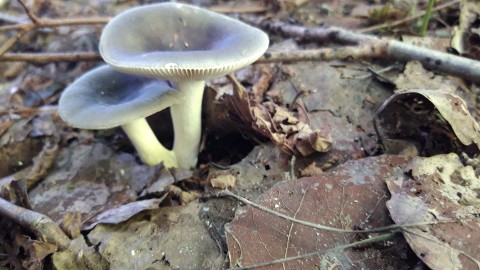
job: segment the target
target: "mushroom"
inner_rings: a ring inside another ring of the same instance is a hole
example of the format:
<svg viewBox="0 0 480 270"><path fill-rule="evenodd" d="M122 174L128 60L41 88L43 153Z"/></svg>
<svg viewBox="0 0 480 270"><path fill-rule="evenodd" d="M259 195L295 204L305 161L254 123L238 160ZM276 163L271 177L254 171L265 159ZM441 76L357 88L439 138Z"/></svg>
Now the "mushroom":
<svg viewBox="0 0 480 270"><path fill-rule="evenodd" d="M163 146L158 140L145 118L182 100L183 95L174 89L166 82L119 72L106 65L104 65L87 72L66 88L59 100L59 114L64 121L74 127L86 129L106 129L121 126L124 131L131 141L143 162L152 166L162 162L167 167L177 167L177 162L174 153Z"/></svg>
<svg viewBox="0 0 480 270"><path fill-rule="evenodd" d="M268 47L269 40L267 35L260 30L232 18L194 6L176 3L160 3L133 8L122 13L113 18L104 28L100 41L100 52L104 60L114 68L127 73L169 80L175 88L184 94L185 98L183 102L171 106L171 113L174 127L175 137L173 150L176 156L180 168L190 168L196 165L201 135L201 107L204 89L206 80L223 76L252 63L262 55Z"/></svg>

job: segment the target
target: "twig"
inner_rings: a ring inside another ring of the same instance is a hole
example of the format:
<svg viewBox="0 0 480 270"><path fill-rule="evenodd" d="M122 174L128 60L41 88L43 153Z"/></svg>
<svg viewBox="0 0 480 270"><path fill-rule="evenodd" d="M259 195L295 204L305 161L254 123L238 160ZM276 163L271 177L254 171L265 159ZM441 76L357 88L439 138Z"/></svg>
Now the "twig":
<svg viewBox="0 0 480 270"><path fill-rule="evenodd" d="M33 13L28 7L24 1L25 0L18 0L19 4L20 3L27 14L28 17L36 24L38 24L40 21L40 19L34 14Z"/></svg>
<svg viewBox="0 0 480 270"><path fill-rule="evenodd" d="M47 216L16 205L9 202L2 198L0 198L0 216L5 217L17 223L22 227L33 233L40 239L46 242L57 245L61 249L67 249L70 243L70 240L57 224Z"/></svg>
<svg viewBox="0 0 480 270"><path fill-rule="evenodd" d="M338 59L342 60L350 57L357 58L367 58L378 57L386 53L380 50L383 48L376 48L372 43L361 47L357 46L347 46L336 48L325 48L304 50L288 51L275 51L269 50L255 63L281 62L285 63L289 62L308 61L326 61Z"/></svg>
<svg viewBox="0 0 480 270"><path fill-rule="evenodd" d="M395 40L384 39L369 35L354 32L337 27L308 27L288 24L267 19L263 20L258 18L249 16L250 17L243 17L244 21L276 33L288 36L297 37L308 40L323 41L332 41L342 43L354 44L360 47L366 45L386 54L379 56L384 58L389 57L396 60L405 61L418 60L426 67L443 72L471 80L476 82L480 82L480 62L467 58L419 47Z"/></svg>
<svg viewBox="0 0 480 270"><path fill-rule="evenodd" d="M401 25L410 21L418 19L422 17L426 14L426 11L422 11L417 14L412 16L411 16L392 22L388 22L377 25L376 25L358 30L357 32L362 33L366 33L371 32L385 28L389 27L393 27ZM460 0L455 0L450 2L449 2L439 5L431 10L431 12L436 12L460 3L462 1Z"/></svg>
<svg viewBox="0 0 480 270"><path fill-rule="evenodd" d="M23 35L29 32L39 28L44 28L48 27L50 28L62 26L78 25L93 24L105 24L111 19L107 17L91 18L82 18L60 19L56 19L40 18L31 11L23 0L17 0L22 6L24 10L30 19L32 23L17 24L13 25L9 25L0 27L0 32L12 30L18 31L18 33L12 37L5 43L0 47L0 56L4 56Z"/></svg>
<svg viewBox="0 0 480 270"><path fill-rule="evenodd" d="M5 53L4 55L0 55L0 61L6 61L27 62L40 64L44 63L59 62L66 62L89 61L101 61L102 59L98 53L94 52L57 52L53 53Z"/></svg>
<svg viewBox="0 0 480 270"><path fill-rule="evenodd" d="M241 267L227 268L230 270L237 270L252 269L272 265L286 262L305 258L309 257L316 256L334 251L338 251L349 248L355 247L387 240L392 238L396 233L388 233L382 234L377 236L362 240L339 246L334 248L323 250L318 250L314 252L303 254L297 256L289 257L268 262Z"/></svg>

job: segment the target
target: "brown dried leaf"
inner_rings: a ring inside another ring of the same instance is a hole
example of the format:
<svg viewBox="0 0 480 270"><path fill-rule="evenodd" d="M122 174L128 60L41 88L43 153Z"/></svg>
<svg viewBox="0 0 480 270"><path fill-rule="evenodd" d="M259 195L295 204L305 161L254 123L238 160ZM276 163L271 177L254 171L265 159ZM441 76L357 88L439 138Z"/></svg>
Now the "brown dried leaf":
<svg viewBox="0 0 480 270"><path fill-rule="evenodd" d="M405 178L388 178L387 184L392 196L387 205L393 220L398 224L407 224L427 222L440 222L437 224L405 229L403 234L414 251L431 269L480 269L480 233L480 220L477 215L480 211L480 200L478 196L480 188L480 179L475 173L471 166L464 166L456 154L448 154L424 158L413 158L405 169L412 176ZM458 221L455 223L441 223L448 220Z"/></svg>
<svg viewBox="0 0 480 270"><path fill-rule="evenodd" d="M34 240L27 236L23 236L17 235L15 240L15 244L22 248L27 256L22 260L22 266L26 269L43 269L43 260L49 255L57 251L58 247L55 245L40 241Z"/></svg>
<svg viewBox="0 0 480 270"><path fill-rule="evenodd" d="M209 176L212 187L217 188L224 189L229 188L235 186L236 178L234 175L230 174L216 174L218 175L210 176Z"/></svg>
<svg viewBox="0 0 480 270"><path fill-rule="evenodd" d="M311 176L315 176L323 173L323 171L322 169L317 167L316 162L312 162L311 164L304 168L305 169L300 170L300 175L303 177Z"/></svg>
<svg viewBox="0 0 480 270"><path fill-rule="evenodd" d="M319 176L278 183L257 199L261 205L295 218L331 227L348 229L381 227L390 223L386 207L384 205L388 195L383 178L390 176L400 177L403 173L402 167L410 158L394 156L380 156L348 162ZM359 240L358 235L337 233L312 228L296 224L249 206L247 206L226 228L231 266L247 267L252 265L339 246ZM396 239L394 244L387 247L383 245L369 247L365 249L337 251L323 255L290 261L280 265L274 265L263 269L316 269L321 265L326 269L333 266L343 269L359 268L366 269L385 269L389 267L399 267L394 263L405 264L398 257L404 244L401 239Z"/></svg>
<svg viewBox="0 0 480 270"><path fill-rule="evenodd" d="M288 111L272 102L267 102L260 104L250 100L246 91L240 83L234 78L230 76L229 78L234 86L234 96L226 96L225 100L239 117L242 122L247 125L251 122L251 128L258 133L270 139L283 151L288 154L306 156L316 152L327 152L333 143L329 135L319 130L312 130L309 125L300 121L292 112Z"/></svg>
<svg viewBox="0 0 480 270"><path fill-rule="evenodd" d="M77 237L80 236L82 223L82 218L81 213L77 212L67 212L63 217L61 221L60 226L65 233L72 239Z"/></svg>

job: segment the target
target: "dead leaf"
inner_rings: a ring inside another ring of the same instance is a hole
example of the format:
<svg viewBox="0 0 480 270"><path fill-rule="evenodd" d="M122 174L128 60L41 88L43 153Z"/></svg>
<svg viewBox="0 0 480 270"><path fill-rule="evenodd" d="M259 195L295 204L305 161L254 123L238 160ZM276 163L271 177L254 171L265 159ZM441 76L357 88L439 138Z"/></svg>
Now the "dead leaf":
<svg viewBox="0 0 480 270"><path fill-rule="evenodd" d="M403 233L409 244L418 256L432 269L480 269L480 235L478 231L480 227L480 220L478 216L480 212L480 200L478 196L480 188L480 179L476 174L471 166L462 164L457 154L446 154L425 158L418 157L411 160L405 170L407 178L387 178L387 185L393 197L386 204L396 224L410 224L428 222L440 222L433 225L426 225L419 228L406 228ZM441 223L448 220L456 223Z"/></svg>
<svg viewBox="0 0 480 270"><path fill-rule="evenodd" d="M312 162L312 163L300 171L300 174L302 177L315 176L323 173L323 171L322 169L317 167L316 162Z"/></svg>
<svg viewBox="0 0 480 270"><path fill-rule="evenodd" d="M223 259L213 239L210 238L199 217L199 212L202 206L194 201L184 206L170 207L164 207L143 212L120 224L99 224L88 235L88 239L110 263L110 269L220 269L223 263Z"/></svg>
<svg viewBox="0 0 480 270"><path fill-rule="evenodd" d="M477 122L470 114L464 100L447 90L436 90L416 89L405 91L395 94L384 102L375 115L375 121L380 138L409 140L415 142L420 147L422 155L429 155L453 152L461 152L478 153L480 146L480 128Z"/></svg>
<svg viewBox="0 0 480 270"><path fill-rule="evenodd" d="M403 175L403 167L410 158L394 156L380 156L347 162L329 171L317 176L278 183L258 198L260 204L273 210L295 218L331 227L347 229L380 227L390 223L385 203L388 195L384 182L385 177ZM256 264L327 249L356 241L358 235L338 233L316 229L296 224L248 206L238 211L234 220L226 225L227 239L231 267L247 267ZM404 267L407 261L400 262L403 244L402 239L395 239L395 243L387 247L382 244L362 250L344 250L317 256L294 260L281 264L271 266L264 269L317 269L321 264L324 269L336 267L342 269L376 269L397 268L399 262Z"/></svg>
<svg viewBox="0 0 480 270"><path fill-rule="evenodd" d="M418 61L410 61L405 65L405 69L403 73L398 76L395 80L395 84L397 89L395 92L402 92L406 90L417 89L440 89L449 90L458 88L451 80L442 76L436 75L434 73L423 68L422 64Z"/></svg>
<svg viewBox="0 0 480 270"><path fill-rule="evenodd" d="M40 241L34 240L27 236L23 236L17 235L14 243L24 250L26 256L24 260L22 260L22 266L26 269L42 269L43 267L45 257L57 251L58 247L55 245Z"/></svg>
<svg viewBox="0 0 480 270"><path fill-rule="evenodd" d="M475 24L480 14L480 7L477 1L465 0L461 1L460 8L459 25L453 28L453 35L451 41L451 47L459 53L463 55L471 55L471 53L475 51L473 47L476 46L478 52L478 47L475 43L471 42L472 35L474 35L474 31ZM475 58L478 59L478 55L477 54Z"/></svg>
<svg viewBox="0 0 480 270"><path fill-rule="evenodd" d="M64 216L61 221L60 226L65 233L72 239L77 237L80 236L82 223L82 218L81 213L77 212L69 212L64 215Z"/></svg>
<svg viewBox="0 0 480 270"><path fill-rule="evenodd" d="M240 119L244 125L250 126L254 131L271 140L283 151L288 154L306 156L316 152L327 152L332 145L332 141L329 135L319 129L313 130L306 123L299 121L297 117L292 113L272 102L267 102L259 104L249 98L247 92L240 83L230 76L229 78L234 85L234 96L224 96L225 100Z"/></svg>
<svg viewBox="0 0 480 270"><path fill-rule="evenodd" d="M161 167L149 167L145 165L139 165L133 156L128 154L114 154L113 150L100 143L94 143L90 145L72 145L68 148L61 148L55 161L55 165L41 184L32 189L29 194L33 207L39 211L46 214L56 221L60 221L67 212L77 212L82 214L82 223L94 217L101 212L135 200L148 183L152 182L158 177Z"/></svg>
<svg viewBox="0 0 480 270"><path fill-rule="evenodd" d="M93 223L83 229L86 230L90 230L99 224L117 224L125 221L129 219L135 215L143 211L148 210L155 209L159 208L160 203L163 201L167 194L165 194L162 198L152 199L137 201L133 202L110 209L102 213L95 217Z"/></svg>
<svg viewBox="0 0 480 270"><path fill-rule="evenodd" d="M218 175L209 176L210 182L213 188L217 188L224 189L229 188L235 186L236 178L234 175L230 174L216 174Z"/></svg>

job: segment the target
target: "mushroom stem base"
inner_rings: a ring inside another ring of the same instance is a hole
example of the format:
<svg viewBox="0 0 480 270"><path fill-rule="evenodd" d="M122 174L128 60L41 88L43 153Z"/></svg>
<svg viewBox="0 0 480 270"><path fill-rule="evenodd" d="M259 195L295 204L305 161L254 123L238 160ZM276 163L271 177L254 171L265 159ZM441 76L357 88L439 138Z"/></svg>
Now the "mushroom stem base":
<svg viewBox="0 0 480 270"><path fill-rule="evenodd" d="M153 166L163 162L164 166L168 168L178 167L174 152L169 150L162 145L158 140L145 118L140 118L124 125L122 127L136 149L142 161L148 165Z"/></svg>
<svg viewBox="0 0 480 270"><path fill-rule="evenodd" d="M173 122L175 138L173 150L177 159L179 168L188 169L196 166L201 136L201 112L205 81L184 81L180 82L172 82L177 90L184 94L184 101L181 103L172 105L170 108Z"/></svg>

